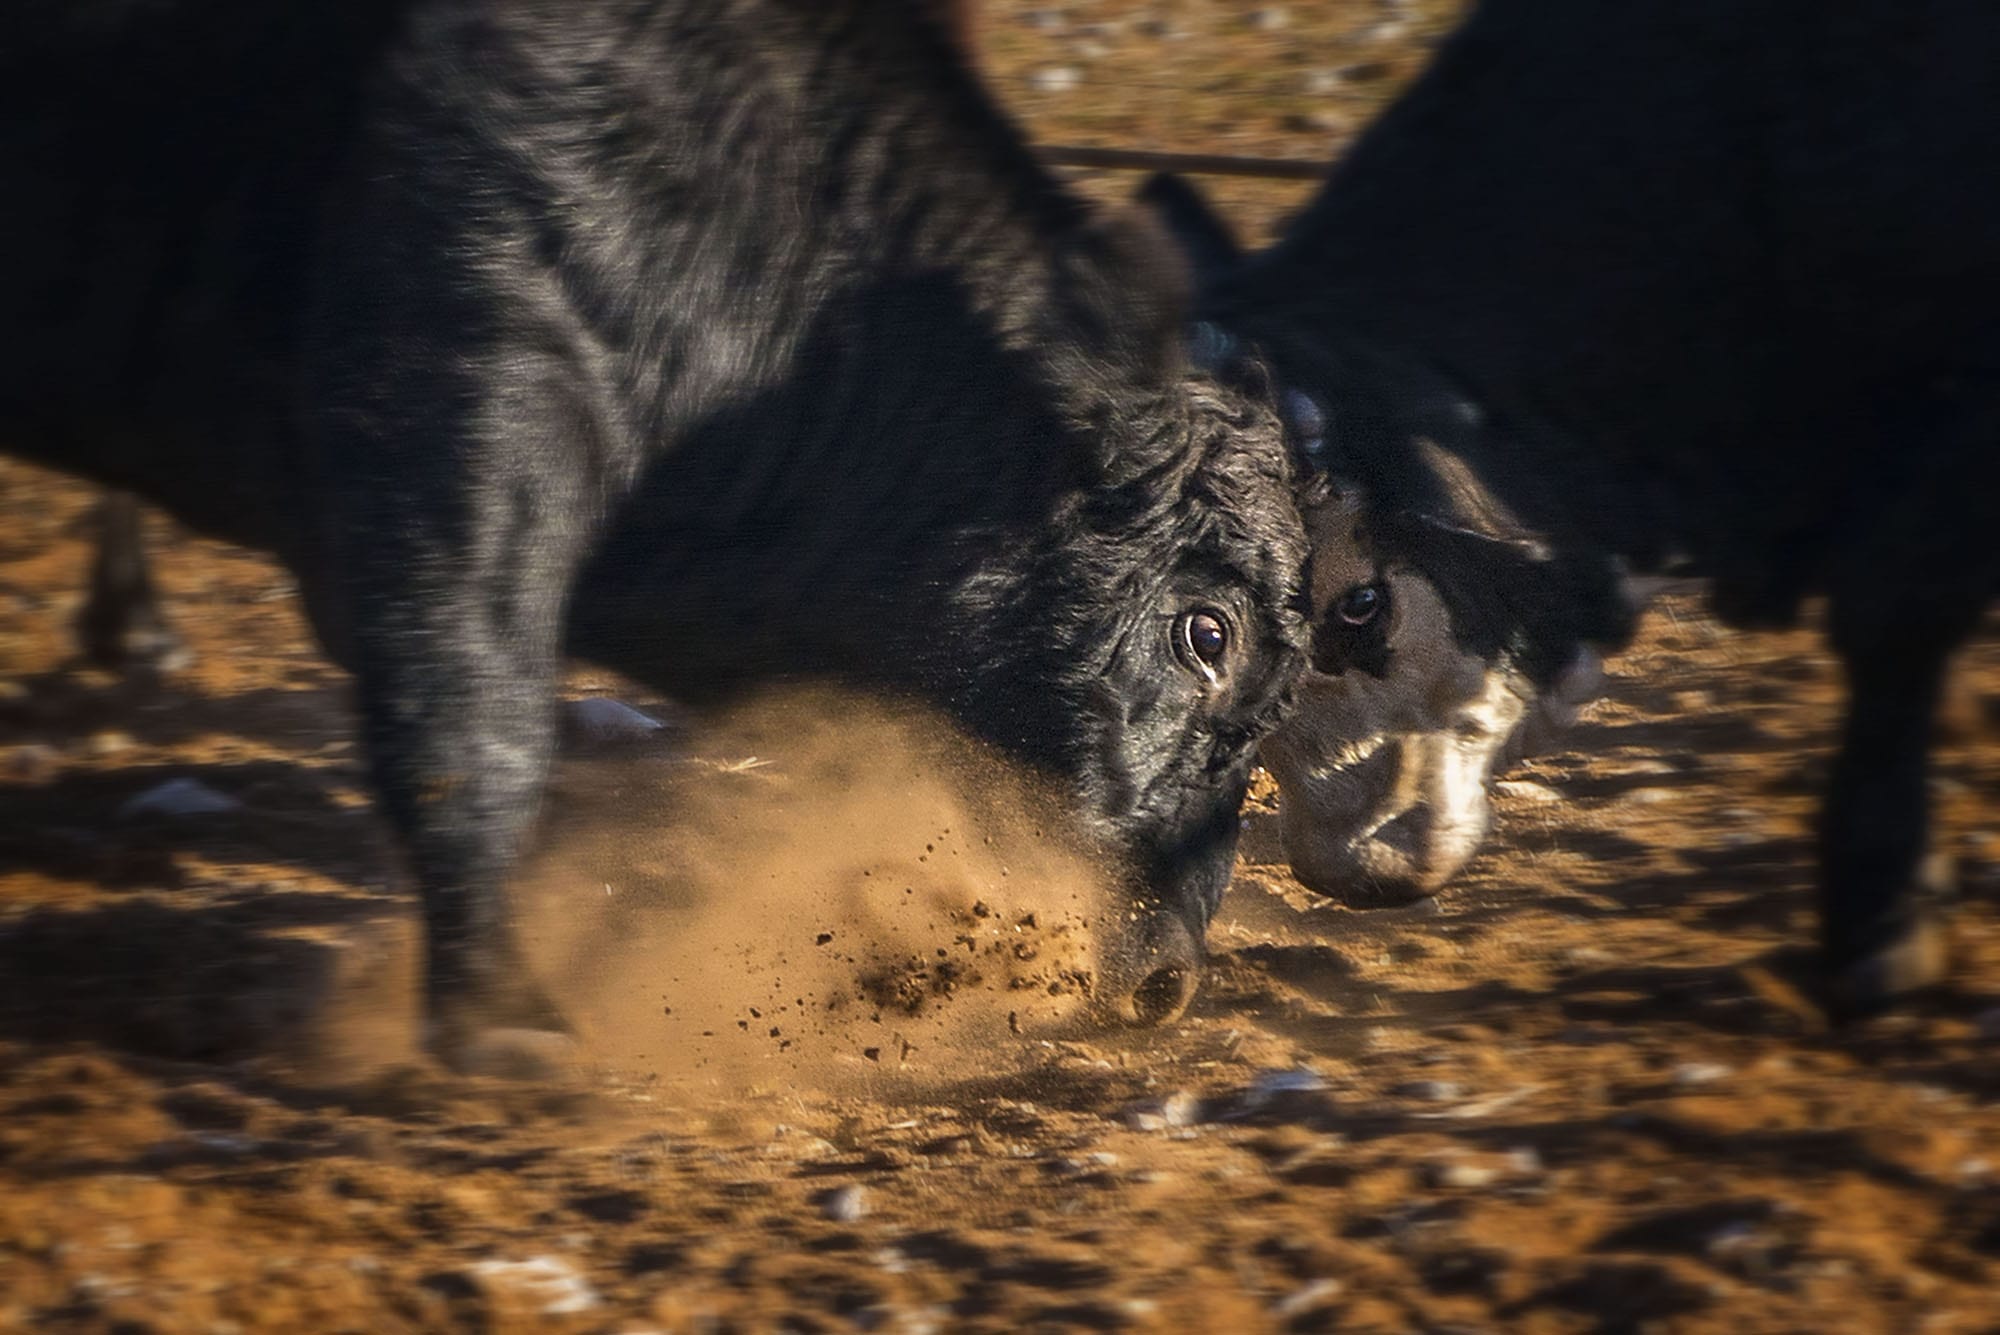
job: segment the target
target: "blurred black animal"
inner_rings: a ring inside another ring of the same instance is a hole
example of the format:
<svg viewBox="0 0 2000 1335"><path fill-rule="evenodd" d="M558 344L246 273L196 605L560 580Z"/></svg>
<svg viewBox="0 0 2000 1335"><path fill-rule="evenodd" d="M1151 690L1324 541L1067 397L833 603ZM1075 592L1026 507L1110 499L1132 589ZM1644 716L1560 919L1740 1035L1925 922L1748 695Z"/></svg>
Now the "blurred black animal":
<svg viewBox="0 0 2000 1335"><path fill-rule="evenodd" d="M0 374L0 434L8 449L153 500L196 529L274 552L296 572L317 635L354 679L375 781L423 893L432 1047L460 1064L493 1046L533 1046L562 1023L522 965L501 890L545 776L562 654L585 655L698 705L797 678L830 678L942 706L976 737L1061 782L1083 837L1125 870L1136 906L1129 965L1100 982L1100 1002L1131 1020L1177 1015L1196 983L1200 935L1228 878L1255 741L1273 724L1303 657L1303 543L1285 438L1271 407L1186 365L1184 276L1170 242L1141 226L1102 222L1048 177L969 74L929 0L405 0L300 9L223 0L57 5L17 13L0 56L0 164L12 201L0 214L0 316L12 352Z"/></svg>
<svg viewBox="0 0 2000 1335"><path fill-rule="evenodd" d="M1631 572L1706 576L1719 614L1739 626L1784 625L1821 594L1852 696L1820 823L1823 946L1832 1002L1862 1012L1941 976L1943 939L1921 900L1929 731L1946 659L2000 589L2000 190L1989 166L2000 157L2000 10L1962 0L1861 0L1834 6L1778 0L1483 0L1419 79L1355 145L1276 246L1238 261L1194 195L1164 182L1153 201L1209 250L1203 314L1264 355L1325 421L1325 464L1362 495L1357 522L1378 561L1419 572L1442 595L1460 645L1541 685L1558 678L1583 644L1620 645L1634 619L1619 584ZM1316 668L1385 672L1374 640L1333 616L1315 626Z"/></svg>

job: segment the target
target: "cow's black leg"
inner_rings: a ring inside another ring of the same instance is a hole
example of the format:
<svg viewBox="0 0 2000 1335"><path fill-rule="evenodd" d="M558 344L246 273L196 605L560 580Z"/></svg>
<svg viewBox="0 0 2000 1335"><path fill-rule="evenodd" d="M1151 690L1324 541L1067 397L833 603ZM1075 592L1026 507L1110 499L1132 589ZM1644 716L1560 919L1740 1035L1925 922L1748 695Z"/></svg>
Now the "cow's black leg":
<svg viewBox="0 0 2000 1335"><path fill-rule="evenodd" d="M369 733L382 796L403 838L421 896L426 945L425 1006L428 1044L444 1061L462 1067L481 1064L475 1053L494 1032L565 1032L562 1018L528 968L509 910L505 883L536 805L550 752L552 675L502 671L484 651L452 655L429 669L463 675L469 690L424 688L414 703L411 674L394 668L374 674ZM380 703L381 695L399 696L399 707ZM423 718L404 712L413 702Z"/></svg>
<svg viewBox="0 0 2000 1335"><path fill-rule="evenodd" d="M385 625L363 622L356 632L359 704L379 794L400 835L419 889L426 943L425 1002L428 1047L448 1063L463 1068L485 1065L478 1053L494 1034L563 1033L564 1021L528 969L508 906L506 884L545 780L554 737L557 630L552 606L561 592L543 586L508 590L514 608L485 615L430 595Z"/></svg>
<svg viewBox="0 0 2000 1335"><path fill-rule="evenodd" d="M1943 978L1947 966L1945 935L1920 894L1928 843L1927 758L1951 654L1971 634L1988 602L2000 592L2000 548L1992 540L2000 488L2000 423L1991 411L1993 381L1983 377L1959 386L1958 397L1922 408L1937 415L1918 436L1897 491L1870 499L1857 513L1873 516L1850 535L1829 573L1831 637L1845 668L1850 691L1847 719L1821 822L1823 929L1835 1005L1854 1013L1866 1013Z"/></svg>
<svg viewBox="0 0 2000 1335"><path fill-rule="evenodd" d="M81 648L89 659L105 667L137 667L171 672L187 664L188 652L163 615L150 574L144 543L139 502L131 493L110 490L96 508L97 541L88 594L76 624Z"/></svg>
<svg viewBox="0 0 2000 1335"><path fill-rule="evenodd" d="M1893 634L1858 634L1836 604L1833 635L1846 667L1850 697L1844 732L1823 811L1820 835L1822 929L1834 1005L1850 1013L1865 1013L1939 980L1945 971L1943 934L1913 891L1924 859L1928 830L1927 765L1932 723L1946 662L1957 637L1933 626L1902 626Z"/></svg>
<svg viewBox="0 0 2000 1335"><path fill-rule="evenodd" d="M489 1069L559 1047L565 1022L528 967L507 899L507 881L536 810L553 748L566 593L592 528L596 505L582 477L534 465L555 427L524 407L513 417L529 440L486 442L467 448L464 471L422 480L388 512L361 499L339 559L346 623L364 729L380 797L403 842L423 902L427 1043L442 1060L461 1069Z"/></svg>

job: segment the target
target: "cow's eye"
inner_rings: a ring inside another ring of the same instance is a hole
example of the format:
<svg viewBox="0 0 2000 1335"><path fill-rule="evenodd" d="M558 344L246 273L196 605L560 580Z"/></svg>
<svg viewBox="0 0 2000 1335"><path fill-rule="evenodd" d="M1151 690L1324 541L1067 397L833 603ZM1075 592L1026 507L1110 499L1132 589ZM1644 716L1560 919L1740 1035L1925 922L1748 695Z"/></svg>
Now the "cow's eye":
<svg viewBox="0 0 2000 1335"><path fill-rule="evenodd" d="M1215 680L1228 652L1230 640L1228 621L1222 613L1214 609L1202 608L1184 614L1177 623L1176 648L1190 668L1210 681Z"/></svg>
<svg viewBox="0 0 2000 1335"><path fill-rule="evenodd" d="M1378 584L1359 585L1346 592L1335 605L1335 613L1343 623L1352 626L1364 626L1376 619L1387 606L1388 598L1386 589Z"/></svg>

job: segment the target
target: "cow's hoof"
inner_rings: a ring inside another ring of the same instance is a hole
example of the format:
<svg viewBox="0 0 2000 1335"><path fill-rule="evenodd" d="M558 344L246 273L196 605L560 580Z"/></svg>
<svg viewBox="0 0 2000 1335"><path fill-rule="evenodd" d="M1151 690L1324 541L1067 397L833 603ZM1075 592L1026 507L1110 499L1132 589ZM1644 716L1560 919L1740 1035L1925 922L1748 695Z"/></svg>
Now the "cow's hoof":
<svg viewBox="0 0 2000 1335"><path fill-rule="evenodd" d="M147 622L117 626L94 625L87 619L81 628L80 637L84 653L91 662L103 668L133 673L168 674L183 671L193 665L193 651L165 624Z"/></svg>
<svg viewBox="0 0 2000 1335"><path fill-rule="evenodd" d="M1942 982L1950 969L1947 934L1938 919L1926 913L1915 918L1906 930L1889 943L1838 968L1829 981L1830 1007L1838 1018L1853 1020L1881 1013L1899 1001Z"/></svg>
<svg viewBox="0 0 2000 1335"><path fill-rule="evenodd" d="M466 986L432 998L426 1035L428 1051L441 1063L458 1074L528 1081L555 1079L571 1071L580 1060L577 1040L560 1011L539 987L520 978L505 984Z"/></svg>
<svg viewBox="0 0 2000 1335"><path fill-rule="evenodd" d="M572 1034L546 1029L492 1027L466 1032L453 1041L436 1045L436 1056L457 1074L524 1082L540 1082L558 1079L571 1074L581 1061L580 1047Z"/></svg>
<svg viewBox="0 0 2000 1335"><path fill-rule="evenodd" d="M193 651L172 631L163 628L157 631L133 636L128 649L127 667L159 674L169 674L183 672L194 665Z"/></svg>

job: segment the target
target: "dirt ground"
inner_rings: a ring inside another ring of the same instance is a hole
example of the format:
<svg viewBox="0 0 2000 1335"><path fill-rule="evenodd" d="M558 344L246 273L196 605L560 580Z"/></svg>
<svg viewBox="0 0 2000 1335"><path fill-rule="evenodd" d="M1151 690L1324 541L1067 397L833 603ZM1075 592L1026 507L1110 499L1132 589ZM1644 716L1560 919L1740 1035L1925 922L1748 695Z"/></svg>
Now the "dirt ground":
<svg viewBox="0 0 2000 1335"><path fill-rule="evenodd" d="M1686 595L1661 603L1564 750L1505 775L1492 845L1435 906L1362 914L1314 902L1283 870L1269 791L1253 796L1239 880L1210 936L1214 967L1188 1021L1164 1033L1108 1034L1077 1027L1067 1005L1067 866L1001 858L925 776L872 791L801 739L665 735L614 755L578 738L559 778L539 907L601 929L564 940L565 971L612 1039L573 1080L547 1084L449 1078L413 1057L409 909L349 739L343 678L313 653L282 573L260 559L157 526L163 587L197 663L162 682L128 682L76 666L68 627L82 587L88 488L0 463L0 1330L159 1332L497 1330L698 1331L1976 1332L2000 1327L2000 620L1967 655L1937 763L1938 846L1957 857L1956 983L1895 1017L1832 1033L1806 997L1812 795L1824 771L1839 691L1813 631L1751 637L1718 632ZM983 34L992 76L1044 140L1321 155L1418 62L1438 8L1416 5L1025 4L987 2ZM834 904L786 881L803 840L880 875L888 900ZM691 905L670 899L693 858L657 802L737 828ZM172 816L129 804L183 778L228 799L229 810ZM1233 183L1223 194L1254 233L1297 199L1299 188ZM644 701L613 680L577 672L571 692ZM613 913L642 881L656 901Z"/></svg>

